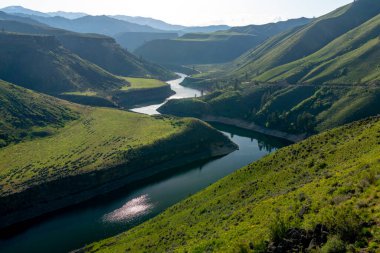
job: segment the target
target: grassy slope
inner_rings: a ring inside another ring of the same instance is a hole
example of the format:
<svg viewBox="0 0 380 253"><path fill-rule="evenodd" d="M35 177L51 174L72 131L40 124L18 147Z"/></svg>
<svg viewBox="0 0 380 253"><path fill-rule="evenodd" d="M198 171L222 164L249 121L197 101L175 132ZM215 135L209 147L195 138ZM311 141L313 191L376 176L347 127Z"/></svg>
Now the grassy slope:
<svg viewBox="0 0 380 253"><path fill-rule="evenodd" d="M0 33L0 53L1 57L0 64L0 78L27 88L46 93L53 94L58 94L62 92L93 90L107 90L120 88L126 84L124 81L95 65L81 58L60 46L57 40L51 36L27 35L4 33ZM49 75L44 74L49 72Z"/></svg>
<svg viewBox="0 0 380 253"><path fill-rule="evenodd" d="M379 14L380 9L380 5L378 1L365 0L361 0L345 6L315 20L308 25L290 32L281 34L271 39L264 43L256 49L252 50L235 61L230 68L235 69L231 72L235 75L240 76L248 75L254 77L262 73L275 67L280 66L295 61L311 54L319 50L335 39Z"/></svg>
<svg viewBox="0 0 380 253"><path fill-rule="evenodd" d="M122 90L125 91L133 89L146 89L163 87L168 85L166 83L156 79L138 78L134 78L126 77L128 78L124 78L128 81L129 85L127 86L122 87L121 91Z"/></svg>
<svg viewBox="0 0 380 253"><path fill-rule="evenodd" d="M146 155L157 162L167 159L165 155L154 157L154 152L161 152L160 147L164 146L168 149L172 148L181 152L185 153L189 150L181 150L182 145L197 144L199 149L213 142L227 141L227 139L210 127L199 121L191 119L178 119L160 116L153 117L112 109L86 107L73 104L43 95L9 84L1 82L0 87L1 118L0 131L11 141L23 132L36 130L53 129L48 135L40 135L41 138L18 138L23 141L0 148L0 196L5 196L22 191L34 185L38 185L60 178L113 167L138 159L140 155ZM158 149L153 152L149 151L149 147ZM145 152L142 148L148 148Z"/></svg>
<svg viewBox="0 0 380 253"><path fill-rule="evenodd" d="M92 252L249 252L250 242L257 248L263 240L269 240L271 233L270 225L279 218L284 221L286 226L313 229L316 224L321 223L326 225L332 234L337 233L343 237L346 227L351 235L361 230L360 220L380 224L380 207L379 203L380 193L380 165L379 161L380 145L380 118L355 123L315 136L300 143L282 149L242 169L195 195L170 208L162 214L127 232L88 246L83 251ZM378 225L373 226L366 232L366 236L354 238L351 244L360 239L356 244L356 248L365 248L369 246L374 252L380 248L380 231ZM360 218L354 218L357 214Z"/></svg>
<svg viewBox="0 0 380 253"><path fill-rule="evenodd" d="M299 82L303 83L307 82L320 83L326 82L333 83L370 83L380 79L378 61L380 54L380 39L378 35L380 34L380 14L376 17L336 39L320 50L315 53L300 60L273 69L256 78L261 81L269 81L274 82L284 80L294 83Z"/></svg>
<svg viewBox="0 0 380 253"><path fill-rule="evenodd" d="M17 16L8 15L5 20L0 20L0 25L5 31L12 32L30 34L55 36L59 42L63 44L63 46L84 59L94 63L115 75L132 76L136 76L145 77L150 76L164 80L168 80L174 78L175 74L157 65L150 63L138 58L120 47L112 38L103 35L91 34L82 34L36 24L31 24L20 22L17 18Z"/></svg>
<svg viewBox="0 0 380 253"><path fill-rule="evenodd" d="M380 114L380 88L376 87L356 87L304 86L266 85L252 86L250 83L245 85L241 85L235 89L231 88L213 92L201 98L195 98L170 101L160 108L160 112L173 115L201 117L204 115L212 115L239 119L255 123L262 126L287 132L294 133L314 133L333 128L353 121Z"/></svg>
<svg viewBox="0 0 380 253"><path fill-rule="evenodd" d="M64 126L64 124L71 120L77 119L79 115L65 106L65 103L51 97L44 96L39 94L2 81L0 81L0 147L7 145L10 143L30 138L48 135L52 134L60 128Z"/></svg>
<svg viewBox="0 0 380 253"><path fill-rule="evenodd" d="M150 77L157 78L161 80L168 80L173 79L177 76L175 74L158 65L151 63L139 58L125 50L118 45L113 38L105 37L101 36L97 37L93 37L88 35L70 34L71 35L58 36L58 40L62 43L64 47L77 54L84 59L85 59L94 63L115 75L142 77Z"/></svg>

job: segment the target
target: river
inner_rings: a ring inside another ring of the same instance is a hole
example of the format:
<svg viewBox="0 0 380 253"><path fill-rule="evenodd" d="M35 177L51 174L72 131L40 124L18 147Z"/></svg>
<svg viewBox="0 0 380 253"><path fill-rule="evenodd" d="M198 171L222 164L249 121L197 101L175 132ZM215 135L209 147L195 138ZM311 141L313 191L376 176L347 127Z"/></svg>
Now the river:
<svg viewBox="0 0 380 253"><path fill-rule="evenodd" d="M215 128L227 135L232 141L239 145L239 150L221 158L192 164L163 174L159 176L99 197L90 201L59 211L2 234L0 238L0 252L4 253L65 252L81 247L92 242L118 234L131 228L155 216L174 204L195 193L244 166L289 143L278 139L224 125L214 124ZM183 87L180 84L186 76L181 74L181 78L173 81L168 82L176 93L171 99L201 96L200 91ZM148 114L157 114L157 108L163 104L132 109L132 111Z"/></svg>

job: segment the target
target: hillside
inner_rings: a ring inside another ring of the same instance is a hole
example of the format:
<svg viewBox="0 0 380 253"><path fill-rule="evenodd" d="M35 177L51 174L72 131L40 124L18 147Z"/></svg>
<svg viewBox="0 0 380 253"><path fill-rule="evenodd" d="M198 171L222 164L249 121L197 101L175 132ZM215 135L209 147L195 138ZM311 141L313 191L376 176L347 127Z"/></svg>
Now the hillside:
<svg viewBox="0 0 380 253"><path fill-rule="evenodd" d="M109 37L84 35L78 34L67 34L69 35L59 36L57 38L62 44L66 48L78 55L82 58L94 63L104 69L116 75L126 76L141 77L155 78L163 80L168 80L175 79L176 75L173 73L158 65L148 62L143 59L139 58L120 47L120 45L116 43L114 39Z"/></svg>
<svg viewBox="0 0 380 253"><path fill-rule="evenodd" d="M174 32L162 33L137 32L128 32L124 33L118 34L114 36L117 42L118 43L124 48L132 52L144 44L153 40L166 39L174 39L178 37L178 34Z"/></svg>
<svg viewBox="0 0 380 253"><path fill-rule="evenodd" d="M93 34L84 34L72 32L56 28L49 27L42 24L31 24L23 22L23 19L19 20L20 19L16 16L4 14L7 15L5 20L0 20L0 27L6 32L10 32L41 35L50 35L55 37L65 48L78 55L82 58L91 62L116 75L146 77L152 77L164 80L169 80L174 78L175 74L167 70L162 67L140 59L122 48L111 38L106 36Z"/></svg>
<svg viewBox="0 0 380 253"><path fill-rule="evenodd" d="M6 33L0 33L0 78L6 81L11 82L30 89L50 94L58 94L64 92L74 91L97 90L101 91L119 88L127 84L126 82L95 65L94 64L82 59L61 46L59 42L52 36L26 35Z"/></svg>
<svg viewBox="0 0 380 253"><path fill-rule="evenodd" d="M377 252L380 246L379 213L380 167L378 157L380 150L379 140L380 118L372 118L336 129L311 138L300 143L282 149L240 170L170 208L160 215L120 235L87 246L78 252L252 252L284 252L288 250L303 252L307 249L314 249L318 252L343 252L362 249L362 252Z"/></svg>
<svg viewBox="0 0 380 253"><path fill-rule="evenodd" d="M196 98L170 101L158 110L162 113L183 116L191 116L206 119L212 116L215 121L225 122L234 119L242 121L235 126L254 124L265 130L276 130L296 134L313 134L371 116L380 115L380 87L363 86L355 87L346 86L302 85L262 85L244 84L231 88L212 92L201 98ZM261 131L259 128L254 130Z"/></svg>
<svg viewBox="0 0 380 253"><path fill-rule="evenodd" d="M320 50L313 54L298 60L271 70L259 76L257 79L261 81L268 81L273 82L285 80L290 83L334 83L349 84L372 83L380 80L379 62L380 56L380 14L358 27L339 37Z"/></svg>
<svg viewBox="0 0 380 253"><path fill-rule="evenodd" d="M303 18L294 20L257 26L236 27L225 31L221 31L210 33L192 33L186 34L179 38L175 39L157 40L146 43L135 51L136 54L154 62L165 64L177 64L181 65L192 64L200 64L221 63L233 60L252 48L254 48L270 37L281 32L294 27L303 25L309 23L308 19Z"/></svg>
<svg viewBox="0 0 380 253"><path fill-rule="evenodd" d="M119 110L79 106L27 90L1 81L0 86L1 119L0 126L2 147L0 149L0 228L94 197L99 194L110 191L169 169L195 161L226 154L236 149L235 145L226 137L208 125L193 119L179 119L171 117L152 117ZM3 145L14 140L23 140L7 147ZM31 131L26 135L22 135L23 131Z"/></svg>
<svg viewBox="0 0 380 253"><path fill-rule="evenodd" d="M229 73L242 77L247 75L252 78L268 70L297 60L316 52L324 47L337 38L366 22L380 13L380 2L371 0L360 0L340 8L328 14L316 19L304 27L298 28L283 34L278 35L259 46L259 47L248 52L235 61L229 68L233 70Z"/></svg>
<svg viewBox="0 0 380 253"><path fill-rule="evenodd" d="M78 118L79 116L76 112L68 108L62 101L36 93L2 81L0 81L0 148L19 141L34 138L42 137L50 135L70 121Z"/></svg>

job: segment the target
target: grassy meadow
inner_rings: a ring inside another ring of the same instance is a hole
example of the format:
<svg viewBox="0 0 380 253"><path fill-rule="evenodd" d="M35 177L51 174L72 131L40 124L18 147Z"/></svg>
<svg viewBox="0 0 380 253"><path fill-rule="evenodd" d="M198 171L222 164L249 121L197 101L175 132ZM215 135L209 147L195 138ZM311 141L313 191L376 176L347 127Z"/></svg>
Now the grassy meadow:
<svg viewBox="0 0 380 253"><path fill-rule="evenodd" d="M168 84L162 81L155 79L143 78L139 78L125 77L124 79L130 84L121 88L122 91L127 91L139 89L146 89L157 88L161 87L168 86Z"/></svg>

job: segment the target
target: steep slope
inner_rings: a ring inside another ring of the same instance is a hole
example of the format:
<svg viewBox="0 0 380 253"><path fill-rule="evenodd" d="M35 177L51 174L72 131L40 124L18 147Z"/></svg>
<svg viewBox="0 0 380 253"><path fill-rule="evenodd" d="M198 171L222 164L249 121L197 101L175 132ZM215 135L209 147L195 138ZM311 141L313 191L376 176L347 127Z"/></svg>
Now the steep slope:
<svg viewBox="0 0 380 253"><path fill-rule="evenodd" d="M58 39L62 44L66 48L78 55L82 58L94 63L113 74L125 76L144 77L155 78L163 80L168 80L173 79L177 76L175 74L158 65L148 62L143 59L139 58L125 50L121 48L119 44L117 44L113 38L108 37L74 34L72 35L58 36Z"/></svg>
<svg viewBox="0 0 380 253"><path fill-rule="evenodd" d="M146 77L151 77L166 80L173 79L176 75L162 67L143 60L144 59L139 59L134 55L123 49L111 38L106 36L93 34L82 34L55 28L52 28L42 24L30 24L22 22L23 20L18 20L17 16L7 15L7 20L1 20L1 14L0 16L0 26L4 31L22 33L32 34L51 35L56 37L57 39L65 48L78 55L82 58L91 62L116 75Z"/></svg>
<svg viewBox="0 0 380 253"><path fill-rule="evenodd" d="M159 109L161 113L183 116L191 116L210 121L217 121L231 124L231 120L237 120L233 125L245 128L252 128L257 131L272 132L269 130L278 130L285 133L300 134L313 134L345 124L353 121L380 114L380 87L360 86L356 87L346 86L294 85L270 85L266 84L260 85L245 84L234 87L213 92L201 98L196 98L170 101Z"/></svg>
<svg viewBox="0 0 380 253"><path fill-rule="evenodd" d="M231 72L239 76L247 75L251 77L254 77L270 69L302 58L316 52L340 36L359 26L374 17L380 13L380 2L371 0L358 0L351 4L345 6L315 20L306 26L277 36L269 40L262 45L237 59L230 68L235 69Z"/></svg>
<svg viewBox="0 0 380 253"><path fill-rule="evenodd" d="M378 252L380 245L379 213L380 175L379 153L380 149L380 118L373 118L339 128L311 138L300 143L282 149L248 166L225 178L199 193L170 208L160 215L143 224L115 237L87 246L78 252L252 252L304 252L308 249L325 252L350 252L355 250L365 252Z"/></svg>
<svg viewBox="0 0 380 253"><path fill-rule="evenodd" d="M65 106L65 103L57 99L39 94L3 81L0 81L0 148L12 143L31 138L35 138L50 135L59 128L64 126L68 121L77 119L79 115L74 111Z"/></svg>
<svg viewBox="0 0 380 253"><path fill-rule="evenodd" d="M231 28L230 30L211 33L192 33L186 34L179 38L168 40L157 40L146 43L135 51L136 54L155 62L166 64L204 64L228 62L238 57L248 50L255 47L270 37L278 33L296 26L307 24L310 20L304 18L258 26L252 26Z"/></svg>
<svg viewBox="0 0 380 253"><path fill-rule="evenodd" d="M336 39L320 50L313 54L297 61L273 69L261 75L257 80L274 82L278 81L285 80L291 83L322 83L326 82L331 83L354 84L363 83L371 83L380 80L379 62L380 56L380 14L367 22Z"/></svg>
<svg viewBox="0 0 380 253"><path fill-rule="evenodd" d="M184 164L232 152L236 147L228 138L203 122L192 119L180 119L162 116L154 117L112 109L79 106L6 83L0 81L0 131L1 135L0 162L0 228L73 204L78 203L102 193L110 191L169 169L173 169ZM17 140L23 140L12 145L3 145ZM30 136L22 135L24 131L29 131Z"/></svg>
<svg viewBox="0 0 380 253"><path fill-rule="evenodd" d="M50 94L58 94L64 92L74 91L97 90L101 91L117 89L127 84L126 82L95 65L82 59L69 51L61 47L58 41L52 36L25 35L5 33L0 33L0 78L24 87Z"/></svg>

